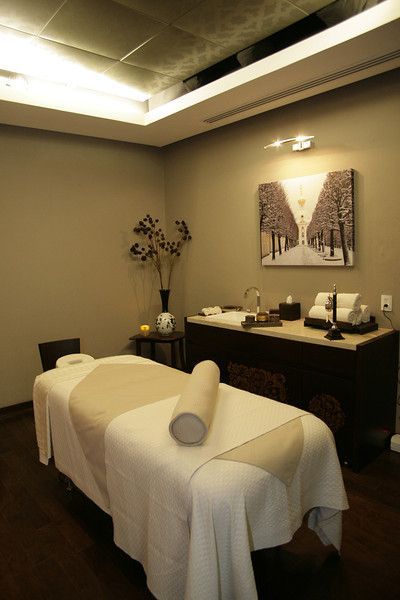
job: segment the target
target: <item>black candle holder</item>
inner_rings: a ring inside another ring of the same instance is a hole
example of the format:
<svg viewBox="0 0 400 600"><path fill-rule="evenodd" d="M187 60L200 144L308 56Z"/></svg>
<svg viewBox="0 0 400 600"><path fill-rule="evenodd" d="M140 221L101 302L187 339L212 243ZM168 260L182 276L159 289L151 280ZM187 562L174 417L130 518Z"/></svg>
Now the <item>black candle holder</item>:
<svg viewBox="0 0 400 600"><path fill-rule="evenodd" d="M345 339L343 335L341 334L340 330L337 326L336 323L332 323L332 325L328 332L324 337L328 339L329 340L336 340Z"/></svg>
<svg viewBox="0 0 400 600"><path fill-rule="evenodd" d="M345 339L337 325L337 295L336 284L334 284L332 299L332 312L333 310L332 319L332 324L328 332L324 337L329 340L336 340Z"/></svg>

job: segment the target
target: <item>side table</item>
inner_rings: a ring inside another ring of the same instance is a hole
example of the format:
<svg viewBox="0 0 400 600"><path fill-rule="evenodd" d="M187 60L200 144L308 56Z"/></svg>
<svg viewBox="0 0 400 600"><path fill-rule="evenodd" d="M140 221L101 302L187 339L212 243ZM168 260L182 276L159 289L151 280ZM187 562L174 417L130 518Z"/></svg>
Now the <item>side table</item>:
<svg viewBox="0 0 400 600"><path fill-rule="evenodd" d="M176 342L179 346L179 353L181 368L182 370L186 371L186 364L184 352L184 339L185 335L184 332L175 331L171 334L167 335L161 335L157 332L150 332L148 335L138 334L131 336L129 340L136 343L136 353L138 356L142 356L142 344L146 343L150 343L150 356L151 360L155 360L155 344L169 344L171 352L171 366L176 368Z"/></svg>

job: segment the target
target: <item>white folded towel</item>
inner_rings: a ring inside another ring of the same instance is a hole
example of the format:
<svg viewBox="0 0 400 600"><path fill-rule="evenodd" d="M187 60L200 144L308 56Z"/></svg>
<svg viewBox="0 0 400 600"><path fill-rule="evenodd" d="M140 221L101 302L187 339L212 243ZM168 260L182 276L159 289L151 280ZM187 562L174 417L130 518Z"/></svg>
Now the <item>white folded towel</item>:
<svg viewBox="0 0 400 600"><path fill-rule="evenodd" d="M337 321L342 322L349 323L353 325L359 324L361 321L361 310L355 311L349 308L338 308L336 312L336 317ZM327 316L328 314L324 307L325 306L317 306L313 305L309 312L309 317L314 318L327 320ZM332 319L332 310L329 314Z"/></svg>
<svg viewBox="0 0 400 600"><path fill-rule="evenodd" d="M368 305L361 305L361 321L364 323L368 323L370 320L370 311Z"/></svg>
<svg viewBox="0 0 400 600"><path fill-rule="evenodd" d="M361 295L358 293L337 293L337 308L348 308L356 311L360 310L361 306ZM332 296L332 292L319 292L315 298L314 305L319 306L325 306L328 296Z"/></svg>
<svg viewBox="0 0 400 600"><path fill-rule="evenodd" d="M328 320L328 316L332 314L332 310L328 313L325 309L324 306L317 306L315 305L310 308L308 316L311 318L322 319L326 321Z"/></svg>
<svg viewBox="0 0 400 600"><path fill-rule="evenodd" d="M174 409L169 426L169 431L171 435L179 444L192 446L201 444L207 436L214 412L217 398L220 375L218 366L213 361L207 360L199 363L195 366L181 395Z"/></svg>
<svg viewBox="0 0 400 600"><path fill-rule="evenodd" d="M213 307L206 307L201 310L201 313L206 316L215 315L213 314L218 314L222 313L222 308L219 306L215 306Z"/></svg>

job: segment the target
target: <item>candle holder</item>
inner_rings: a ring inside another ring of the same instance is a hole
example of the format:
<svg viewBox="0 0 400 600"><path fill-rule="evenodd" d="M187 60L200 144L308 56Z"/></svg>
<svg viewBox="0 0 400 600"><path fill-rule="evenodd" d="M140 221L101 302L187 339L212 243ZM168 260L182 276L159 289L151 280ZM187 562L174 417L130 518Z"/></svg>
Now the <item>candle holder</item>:
<svg viewBox="0 0 400 600"><path fill-rule="evenodd" d="M327 314L326 315L326 323L332 323L333 319L332 315L333 309L333 305L332 296L329 294L324 306Z"/></svg>
<svg viewBox="0 0 400 600"><path fill-rule="evenodd" d="M328 339L329 340L336 340L345 339L343 335L341 334L340 330L337 326L336 323L332 323L332 325L328 332L324 337Z"/></svg>
<svg viewBox="0 0 400 600"><path fill-rule="evenodd" d="M332 324L328 332L324 337L329 340L336 340L345 339L337 325L336 321L337 317L337 295L336 284L334 284L332 299L329 295L325 307L326 311L327 309L328 316L331 310L332 312Z"/></svg>
<svg viewBox="0 0 400 600"><path fill-rule="evenodd" d="M146 324L144 324L140 326L140 333L144 336L148 336L150 333L150 326Z"/></svg>

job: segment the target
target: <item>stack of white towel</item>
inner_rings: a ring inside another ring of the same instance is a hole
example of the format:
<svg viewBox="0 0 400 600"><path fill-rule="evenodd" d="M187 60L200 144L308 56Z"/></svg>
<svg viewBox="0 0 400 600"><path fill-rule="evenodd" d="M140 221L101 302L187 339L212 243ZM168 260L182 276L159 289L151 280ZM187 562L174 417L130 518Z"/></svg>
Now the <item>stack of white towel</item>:
<svg viewBox="0 0 400 600"><path fill-rule="evenodd" d="M366 323L370 321L370 312L368 306L361 304L361 295L358 293L337 293L337 321L340 322L350 323L352 325L357 325L361 323ZM325 306L329 296L333 297L331 292L319 292L316 297L314 303L309 312L309 317L327 320L328 316ZM330 317L333 315L330 312Z"/></svg>

